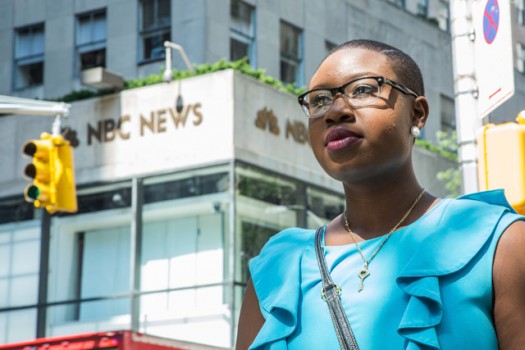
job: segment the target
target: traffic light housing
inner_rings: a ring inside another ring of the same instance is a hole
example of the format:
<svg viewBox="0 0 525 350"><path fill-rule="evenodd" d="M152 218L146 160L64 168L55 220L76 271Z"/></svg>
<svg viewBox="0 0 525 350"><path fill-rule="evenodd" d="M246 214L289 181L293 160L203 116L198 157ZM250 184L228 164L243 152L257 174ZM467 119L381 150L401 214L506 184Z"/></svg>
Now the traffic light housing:
<svg viewBox="0 0 525 350"><path fill-rule="evenodd" d="M525 214L525 116L522 112L517 119L518 123L486 124L478 134L478 181L480 190L504 189L506 198L514 209L521 214Z"/></svg>
<svg viewBox="0 0 525 350"><path fill-rule="evenodd" d="M77 206L76 187L75 183L73 150L69 142L59 135L51 135L47 133L42 133L39 140L31 140L25 143L22 150L23 154L32 157L32 162L25 167L24 171L24 175L29 178L33 179L33 183L25 187L24 194L25 199L29 202L33 202L34 206L44 208L51 214L58 211L63 212L77 212Z"/></svg>

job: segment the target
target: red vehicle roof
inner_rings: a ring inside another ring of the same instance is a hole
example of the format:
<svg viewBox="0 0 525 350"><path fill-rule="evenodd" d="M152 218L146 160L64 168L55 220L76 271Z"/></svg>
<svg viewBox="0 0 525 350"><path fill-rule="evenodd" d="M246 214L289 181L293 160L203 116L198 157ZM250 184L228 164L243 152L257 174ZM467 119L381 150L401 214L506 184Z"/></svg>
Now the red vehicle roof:
<svg viewBox="0 0 525 350"><path fill-rule="evenodd" d="M29 341L0 345L0 350L92 350L103 349L126 350L226 350L223 348L215 347L157 337L143 334L126 330L115 331L91 333L47 338L41 338Z"/></svg>

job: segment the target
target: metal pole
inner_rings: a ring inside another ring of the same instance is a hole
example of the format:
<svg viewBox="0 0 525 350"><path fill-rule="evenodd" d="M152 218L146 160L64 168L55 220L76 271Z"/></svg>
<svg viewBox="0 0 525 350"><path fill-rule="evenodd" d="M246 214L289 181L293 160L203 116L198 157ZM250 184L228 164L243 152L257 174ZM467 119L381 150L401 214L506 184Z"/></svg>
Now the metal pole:
<svg viewBox="0 0 525 350"><path fill-rule="evenodd" d="M38 296L37 318L36 331L36 338L42 338L46 336L47 309L46 305L47 301L48 281L49 263L50 235L51 215L46 210L42 210L41 223L41 234L40 257L39 279Z"/></svg>
<svg viewBox="0 0 525 350"><path fill-rule="evenodd" d="M236 251L236 225L237 227L236 218L236 202L237 198L235 189L236 183L235 179L236 177L236 170L235 161L230 162L230 178L229 189L230 197L229 220L228 226L229 230L228 235L228 264L230 284L229 289L230 309L230 345L233 347L235 343L236 325L236 315L235 311L236 305L235 301L236 293L235 289L236 285L235 281L236 279L236 254L241 253Z"/></svg>
<svg viewBox="0 0 525 350"><path fill-rule="evenodd" d="M482 125L482 121L478 115L478 103L477 98L478 90L475 71L474 40L476 34L473 29L471 11L468 0L450 0L450 7L452 46L453 63L455 84L455 106L457 130L459 163L462 176L462 193L470 193L478 191L476 133Z"/></svg>
<svg viewBox="0 0 525 350"><path fill-rule="evenodd" d="M140 301L137 295L140 291L141 275L142 232L143 188L142 179L134 178L132 180L132 217L131 226L130 249L130 288L131 292L130 301L131 329L133 331L139 331L140 323Z"/></svg>

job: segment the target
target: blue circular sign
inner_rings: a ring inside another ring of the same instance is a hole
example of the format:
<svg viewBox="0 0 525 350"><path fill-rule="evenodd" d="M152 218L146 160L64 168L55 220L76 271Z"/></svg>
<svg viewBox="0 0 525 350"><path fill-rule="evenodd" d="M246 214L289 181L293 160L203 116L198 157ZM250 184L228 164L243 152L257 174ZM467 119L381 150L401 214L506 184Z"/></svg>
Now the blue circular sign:
<svg viewBox="0 0 525 350"><path fill-rule="evenodd" d="M486 4L484 12L483 25L484 38L487 43L490 44L495 40L498 30L499 25L500 13L499 5L497 0L488 0Z"/></svg>

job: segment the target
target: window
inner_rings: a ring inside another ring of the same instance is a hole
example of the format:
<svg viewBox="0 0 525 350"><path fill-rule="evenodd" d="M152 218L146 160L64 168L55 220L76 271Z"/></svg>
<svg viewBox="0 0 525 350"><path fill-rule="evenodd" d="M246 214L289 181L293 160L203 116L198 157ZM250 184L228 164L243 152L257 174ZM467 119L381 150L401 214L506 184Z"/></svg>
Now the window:
<svg viewBox="0 0 525 350"><path fill-rule="evenodd" d="M281 21L280 28L280 79L286 83L295 83L300 86L303 83L302 78L302 31L299 29L291 25Z"/></svg>
<svg viewBox="0 0 525 350"><path fill-rule="evenodd" d="M15 89L22 89L43 84L44 58L44 24L39 24L16 29L15 42L15 75L14 79L15 83Z"/></svg>
<svg viewBox="0 0 525 350"><path fill-rule="evenodd" d="M525 25L525 0L516 0L516 4L517 18L518 23L523 26Z"/></svg>
<svg viewBox="0 0 525 350"><path fill-rule="evenodd" d="M520 73L525 73L525 45L520 43L518 43L517 46L517 68Z"/></svg>
<svg viewBox="0 0 525 350"><path fill-rule="evenodd" d="M255 58L255 31L254 18L255 8L239 0L232 0L230 8L231 21L230 34L230 59L234 61L247 56L249 62L254 66Z"/></svg>
<svg viewBox="0 0 525 350"><path fill-rule="evenodd" d="M4 308L28 306L35 305L38 301L39 267L40 243L40 231L37 226L20 223L19 224L3 225L0 229L0 309ZM28 308L17 310L5 310L0 313L0 344L33 338L36 332L37 316L36 308Z"/></svg>
<svg viewBox="0 0 525 350"><path fill-rule="evenodd" d="M106 67L106 40L107 36L106 32L107 24L105 10L87 13L77 16L76 45L76 55L78 71L96 67Z"/></svg>
<svg viewBox="0 0 525 350"><path fill-rule="evenodd" d="M140 15L140 61L146 61L163 59L165 55L164 41L169 41L171 38L171 11L170 0L140 0L140 6L141 10Z"/></svg>
<svg viewBox="0 0 525 350"><path fill-rule="evenodd" d="M106 228L89 231L79 235L81 249L80 254L81 260L78 270L80 274L79 279L80 295L81 299L92 298L102 298L99 300L80 303L77 318L82 321L98 321L114 316L128 314L130 302L128 298L103 298L128 292L130 274L129 270L130 252L130 230L128 225L110 228Z"/></svg>
<svg viewBox="0 0 525 350"><path fill-rule="evenodd" d="M5 199L0 202L0 224L6 223L17 222L25 220L30 220L34 219L35 215L34 214L35 210L33 204L27 202L21 198L16 198L14 199Z"/></svg>
<svg viewBox="0 0 525 350"><path fill-rule="evenodd" d="M455 107L453 99L443 95L440 96L441 116L441 129L445 132L450 133L456 130L455 115Z"/></svg>
<svg viewBox="0 0 525 350"><path fill-rule="evenodd" d="M241 221L241 233L242 237L241 242L241 282L246 283L250 277L249 266L249 261L254 257L258 255L264 245L273 235L277 233L276 229L272 227L268 227L245 221Z"/></svg>
<svg viewBox="0 0 525 350"><path fill-rule="evenodd" d="M403 0L386 0L389 2L400 8L405 8L405 1Z"/></svg>
<svg viewBox="0 0 525 350"><path fill-rule="evenodd" d="M426 18L428 15L428 0L418 0L417 7L417 15L421 16Z"/></svg>
<svg viewBox="0 0 525 350"><path fill-rule="evenodd" d="M228 174L227 172L214 174L200 175L164 182L156 183L145 186L144 195L144 203L151 203L168 200L177 199L210 194L227 191L229 181Z"/></svg>
<svg viewBox="0 0 525 350"><path fill-rule="evenodd" d="M448 3L445 3L441 2L440 4L440 8L438 11L438 17L437 19L439 28L445 32L449 32L450 30L450 9Z"/></svg>

